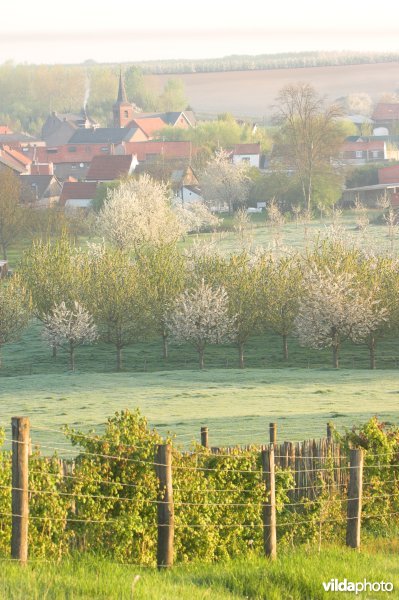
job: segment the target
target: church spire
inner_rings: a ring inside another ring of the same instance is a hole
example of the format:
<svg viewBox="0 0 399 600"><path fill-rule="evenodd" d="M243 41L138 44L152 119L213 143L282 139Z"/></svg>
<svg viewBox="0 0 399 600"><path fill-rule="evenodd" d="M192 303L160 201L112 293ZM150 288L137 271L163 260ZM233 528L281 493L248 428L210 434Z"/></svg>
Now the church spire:
<svg viewBox="0 0 399 600"><path fill-rule="evenodd" d="M114 127L119 128L126 127L130 124L134 117L133 114L133 106L128 102L122 71L120 68L119 81L118 94L117 99L113 107L113 113Z"/></svg>
<svg viewBox="0 0 399 600"><path fill-rule="evenodd" d="M125 87L124 81L122 73L122 68L120 68L119 83L117 102L118 103L128 103Z"/></svg>

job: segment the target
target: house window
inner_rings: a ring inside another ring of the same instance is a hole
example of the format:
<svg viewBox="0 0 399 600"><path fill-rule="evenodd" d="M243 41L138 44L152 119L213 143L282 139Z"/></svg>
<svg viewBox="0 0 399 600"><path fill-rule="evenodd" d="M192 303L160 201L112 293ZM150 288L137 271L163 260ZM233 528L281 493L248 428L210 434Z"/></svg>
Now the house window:
<svg viewBox="0 0 399 600"><path fill-rule="evenodd" d="M242 157L241 162L245 163L249 163L250 161L250 157Z"/></svg>
<svg viewBox="0 0 399 600"><path fill-rule="evenodd" d="M356 151L356 158L362 158L363 154L363 152L361 151Z"/></svg>
<svg viewBox="0 0 399 600"><path fill-rule="evenodd" d="M130 117L129 116L128 110L125 110L124 113L124 117L126 118Z"/></svg>
<svg viewBox="0 0 399 600"><path fill-rule="evenodd" d="M47 151L48 154L56 154L58 151L58 149L54 148L48 148Z"/></svg>
<svg viewBox="0 0 399 600"><path fill-rule="evenodd" d="M68 151L71 152L76 152L76 146L70 146L69 148L68 146Z"/></svg>
<svg viewBox="0 0 399 600"><path fill-rule="evenodd" d="M373 158L378 158L379 154L379 152L375 150L376 151L372 151L372 154Z"/></svg>
<svg viewBox="0 0 399 600"><path fill-rule="evenodd" d="M107 146L103 146L102 148L101 146L101 151L105 153L108 153L108 148Z"/></svg>

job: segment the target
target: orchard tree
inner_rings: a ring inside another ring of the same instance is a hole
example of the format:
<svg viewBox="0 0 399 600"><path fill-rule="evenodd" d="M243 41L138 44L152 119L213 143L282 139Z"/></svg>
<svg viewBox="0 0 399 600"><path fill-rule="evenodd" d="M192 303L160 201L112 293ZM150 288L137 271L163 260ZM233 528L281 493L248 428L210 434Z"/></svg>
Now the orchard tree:
<svg viewBox="0 0 399 600"><path fill-rule="evenodd" d="M341 110L336 104L325 107L323 99L310 84L304 83L286 85L282 88L276 100L274 119L279 128L276 138L273 152L276 161L286 168L293 169L301 185L304 205L310 212L313 208L317 182L321 179L323 189L328 184L335 181L338 186L337 173L332 164L332 159L338 156L339 150L345 137L344 129L337 118L341 115Z"/></svg>
<svg viewBox="0 0 399 600"><path fill-rule="evenodd" d="M83 269L85 286L84 291L85 305L94 318L100 337L104 342L114 345L116 350L116 367L119 372L122 367L122 350L147 336L151 330L151 322L149 316L149 308L139 276L137 263L133 263L127 254L115 248L97 248L86 256Z"/></svg>
<svg viewBox="0 0 399 600"><path fill-rule="evenodd" d="M217 245L214 241L196 241L185 251L185 255L187 268L187 279L189 287L198 287L203 281L212 287L217 287L225 280L228 263L225 256L221 254Z"/></svg>
<svg viewBox="0 0 399 600"><path fill-rule="evenodd" d="M222 220L212 213L208 206L203 201L198 201L182 205L177 199L174 206L174 210L181 224L184 231L191 232L212 231L216 229L222 221Z"/></svg>
<svg viewBox="0 0 399 600"><path fill-rule="evenodd" d="M23 228L23 222L24 210L19 206L20 199L21 185L18 177L9 168L0 169L0 245L2 249L3 259L7 260L7 254L9 246L19 237Z"/></svg>
<svg viewBox="0 0 399 600"><path fill-rule="evenodd" d="M229 310L230 316L235 319L235 334L233 340L237 346L239 355L239 364L240 368L244 368L245 363L244 358L244 350L249 338L255 334L260 328L260 309L261 305L260 290L260 281L261 271L259 265L259 261L253 261L247 252L243 252L237 255L232 255L227 262L224 275L222 280L222 284L227 293Z"/></svg>
<svg viewBox="0 0 399 600"><path fill-rule="evenodd" d="M28 324L30 315L30 297L18 278L14 277L11 281L0 280L0 353L4 345L17 341ZM1 365L1 353L0 355L0 367Z"/></svg>
<svg viewBox="0 0 399 600"><path fill-rule="evenodd" d="M167 188L164 184L156 181L147 175L142 175L138 179L130 178L125 180L116 188L108 190L106 199L102 208L97 217L97 230L107 241L120 250L134 250L137 256L145 247L156 246L176 242L181 236L183 232L182 226L172 209Z"/></svg>
<svg viewBox="0 0 399 600"><path fill-rule="evenodd" d="M370 369L376 369L376 358L377 344L378 340L384 337L388 331L394 331L399 326L399 305L398 301L399 293L399 264L397 260L382 256L365 256L361 262L359 260L358 279L358 284L364 295L369 297L372 301L371 308L373 312L373 317L367 325L368 333L362 342L368 348L369 354L369 363Z"/></svg>
<svg viewBox="0 0 399 600"><path fill-rule="evenodd" d="M61 304L55 306L49 314L45 315L43 322L44 323L43 338L52 347L63 348L69 353L69 364L70 370L75 371L75 349L81 345L93 343L97 338L97 329L92 317L78 302L75 302L73 308L69 309L63 301Z"/></svg>
<svg viewBox="0 0 399 600"><path fill-rule="evenodd" d="M243 163L239 165L235 165L231 162L230 155L226 150L220 150L215 153L214 158L208 162L205 170L200 178L200 183L204 198L209 207L215 207L220 210L227 207L230 213L246 203L248 198L250 183L247 166Z"/></svg>
<svg viewBox="0 0 399 600"><path fill-rule="evenodd" d="M303 269L298 255L280 257L277 261L270 256L262 261L262 298L261 302L262 312L262 321L265 329L270 329L282 338L283 359L288 361L288 336L293 332L295 320L298 314L299 306L302 294L303 278Z"/></svg>
<svg viewBox="0 0 399 600"><path fill-rule="evenodd" d="M234 338L236 331L235 318L230 316L227 293L222 287L214 288L202 282L197 289L184 291L177 299L174 308L169 316L168 327L173 338L180 343L191 343L199 354L199 368L204 369L204 352L207 344L218 344L229 341Z"/></svg>
<svg viewBox="0 0 399 600"><path fill-rule="evenodd" d="M165 245L150 249L139 258L139 275L144 296L148 306L155 331L162 337L163 351L163 358L168 359L168 343L169 331L167 325L168 317L178 295L184 290L186 277L186 261L175 245Z"/></svg>
<svg viewBox="0 0 399 600"><path fill-rule="evenodd" d="M369 296L363 295L354 281L354 275L348 272L334 273L326 269L320 270L314 269L306 274L304 282L305 293L300 303L298 314L295 320L295 328L301 345L318 349L331 347L333 352L333 368L339 368L339 352L343 341L350 339L356 343L363 342L369 333L370 328L376 328L385 315L384 310L377 307L377 303Z"/></svg>
<svg viewBox="0 0 399 600"><path fill-rule="evenodd" d="M60 238L53 240L37 240L33 242L31 248L24 253L19 270L21 278L32 297L32 307L35 317L42 321L51 311L53 307L63 302L71 309L75 301L82 301L82 288L81 265L78 252L75 246L64 232ZM53 356L56 356L57 347L53 345Z"/></svg>
<svg viewBox="0 0 399 600"><path fill-rule="evenodd" d="M234 216L233 222L233 226L236 233L239 239L241 246L243 247L251 241L251 232L252 226L251 219L245 207L240 207L236 212Z"/></svg>

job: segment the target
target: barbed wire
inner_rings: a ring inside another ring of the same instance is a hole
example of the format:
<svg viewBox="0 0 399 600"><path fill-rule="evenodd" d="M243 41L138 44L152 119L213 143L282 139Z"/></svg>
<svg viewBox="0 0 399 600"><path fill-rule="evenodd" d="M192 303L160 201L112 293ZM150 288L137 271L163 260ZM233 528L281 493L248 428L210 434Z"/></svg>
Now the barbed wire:
<svg viewBox="0 0 399 600"><path fill-rule="evenodd" d="M160 500L154 500L141 498L140 502L135 498L131 498L116 496L109 496L93 494L84 494L77 492L63 492L56 490L44 490L28 489L27 494L38 494L58 496L64 496L79 499L100 499L126 502L130 502L136 505L149 504L168 504L168 501ZM212 506L241 507L245 506L252 507L261 507L268 503L266 500L260 503L248 502L227 502L223 503L215 502L189 502L178 501L174 500L173 504L179 506ZM350 497L343 498L331 497L324 500L328 501L341 502L341 503L356 500L374 500L390 498L394 497L399 498L399 488L396 493L386 494L378 494L370 496ZM317 504L321 497L314 499L306 499L296 502L281 502L284 507L293 507L313 504ZM20 491L24 491L24 488L0 485L0 489ZM196 494L196 490L190 490L190 493ZM208 490L210 496L214 490ZM306 488L311 491L313 488Z"/></svg>
<svg viewBox="0 0 399 600"><path fill-rule="evenodd" d="M263 529L271 527L271 524L261 523L236 523L232 524L214 523L205 522L200 524L196 523L174 523L174 529L187 528L191 529L209 527L212 525L216 528L222 529L231 528L242 529L251 528L249 529L259 528ZM102 524L100 525L120 523L118 519L105 519L101 520L91 519L81 519L66 517L45 517L29 515L29 519L43 521L68 522L75 523ZM325 519L316 514L316 518L301 520L297 520L289 522L277 522L275 527L284 527L301 524L305 524L317 522L326 523L342 523L343 521L358 520L359 516L343 516L339 519ZM362 514L362 519L380 519L399 515L399 511L389 512L390 513L372 515ZM1 516L23 518L23 514L0 512ZM166 527L170 529L171 525L167 523L156 523L154 520L153 527Z"/></svg>

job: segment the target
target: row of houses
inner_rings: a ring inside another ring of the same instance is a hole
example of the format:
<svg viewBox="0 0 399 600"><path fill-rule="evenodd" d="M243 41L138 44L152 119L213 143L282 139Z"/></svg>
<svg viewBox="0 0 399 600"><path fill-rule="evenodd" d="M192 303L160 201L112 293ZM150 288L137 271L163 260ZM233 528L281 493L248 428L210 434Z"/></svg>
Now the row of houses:
<svg viewBox="0 0 399 600"><path fill-rule="evenodd" d="M33 203L37 206L47 206L58 201L64 206L86 207L94 196L99 183L115 180L147 169L154 170L156 166L171 183L177 194L186 201L199 198L198 180L192 170L191 164L197 150L190 141L158 141L163 129L170 128L188 129L196 126L195 114L191 111L145 113L128 101L123 78L120 72L117 97L113 107L113 124L109 127L102 127L88 114L86 105L79 114L51 112L43 126L39 140L26 134L13 132L6 126L0 126L0 168L9 168L19 176L22 184L21 201L25 203ZM239 144L229 150L233 163L244 162L256 167L260 166L260 143L252 144Z"/></svg>

